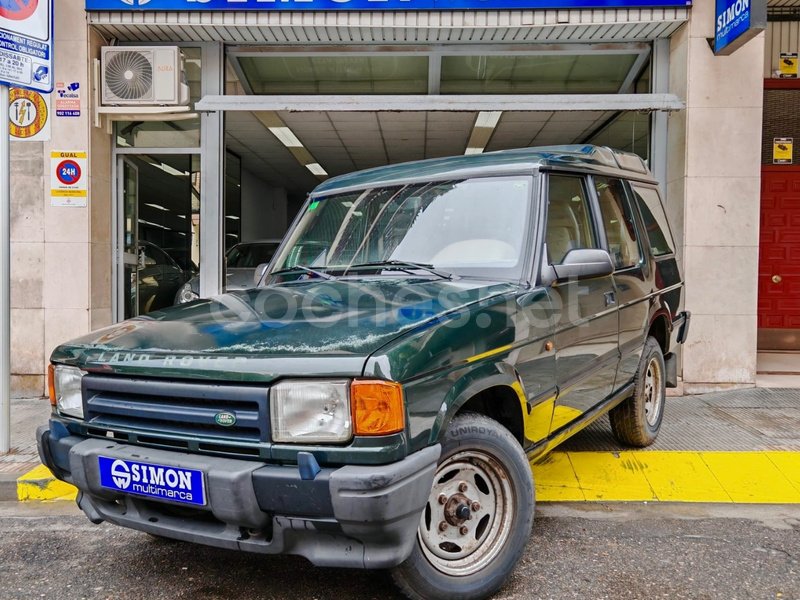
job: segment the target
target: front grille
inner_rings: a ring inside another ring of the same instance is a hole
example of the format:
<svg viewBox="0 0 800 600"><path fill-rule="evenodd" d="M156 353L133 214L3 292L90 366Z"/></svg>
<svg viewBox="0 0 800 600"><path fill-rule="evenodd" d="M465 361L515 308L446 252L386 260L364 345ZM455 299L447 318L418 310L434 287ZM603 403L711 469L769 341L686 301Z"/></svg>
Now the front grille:
<svg viewBox="0 0 800 600"><path fill-rule="evenodd" d="M268 442L270 438L268 388L264 386L202 382L185 382L109 376L85 375L82 381L85 420L89 428L113 431L117 430L134 431L140 439L147 436L171 436L239 442ZM214 418L221 413L232 413L237 420L230 426L220 426Z"/></svg>

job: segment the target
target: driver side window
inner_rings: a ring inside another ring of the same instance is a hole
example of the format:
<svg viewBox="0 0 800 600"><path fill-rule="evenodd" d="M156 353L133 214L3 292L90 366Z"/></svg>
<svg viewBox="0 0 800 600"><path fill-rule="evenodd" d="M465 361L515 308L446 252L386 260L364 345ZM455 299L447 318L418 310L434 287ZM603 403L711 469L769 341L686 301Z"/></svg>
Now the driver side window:
<svg viewBox="0 0 800 600"><path fill-rule="evenodd" d="M549 264L560 264L570 250L581 248L598 248L591 221L584 178L571 176L550 175L548 179L548 207L546 237Z"/></svg>

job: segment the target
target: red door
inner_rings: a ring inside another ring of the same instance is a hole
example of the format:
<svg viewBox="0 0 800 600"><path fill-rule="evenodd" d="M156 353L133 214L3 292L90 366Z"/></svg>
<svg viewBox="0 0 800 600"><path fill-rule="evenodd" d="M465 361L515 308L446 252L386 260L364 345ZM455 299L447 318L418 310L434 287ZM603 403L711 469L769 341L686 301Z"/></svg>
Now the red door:
<svg viewBox="0 0 800 600"><path fill-rule="evenodd" d="M762 173L760 232L758 327L762 329L800 329L800 167L763 167Z"/></svg>

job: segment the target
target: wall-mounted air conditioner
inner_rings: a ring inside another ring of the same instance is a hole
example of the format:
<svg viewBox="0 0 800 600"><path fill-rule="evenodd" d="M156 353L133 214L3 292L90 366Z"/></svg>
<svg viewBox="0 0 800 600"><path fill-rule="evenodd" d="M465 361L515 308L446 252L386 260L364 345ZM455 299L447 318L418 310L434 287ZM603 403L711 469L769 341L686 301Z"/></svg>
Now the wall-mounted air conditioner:
<svg viewBox="0 0 800 600"><path fill-rule="evenodd" d="M178 46L111 46L101 48L101 103L105 106L180 106L189 104L189 88L186 80L183 55Z"/></svg>

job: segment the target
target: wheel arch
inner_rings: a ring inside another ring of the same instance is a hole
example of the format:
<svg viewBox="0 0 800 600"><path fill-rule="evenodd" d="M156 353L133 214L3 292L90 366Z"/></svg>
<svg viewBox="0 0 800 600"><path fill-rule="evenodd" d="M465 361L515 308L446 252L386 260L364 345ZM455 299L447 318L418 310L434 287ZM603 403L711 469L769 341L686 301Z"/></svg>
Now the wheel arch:
<svg viewBox="0 0 800 600"><path fill-rule="evenodd" d="M652 317L648 328L647 335L653 337L658 343L661 348L664 355L665 355L669 352L670 328L670 322L667 313L660 311Z"/></svg>
<svg viewBox="0 0 800 600"><path fill-rule="evenodd" d="M495 363L490 365L485 365L469 374L454 385L445 403L448 407L446 413L441 413L431 431L431 443L437 441L444 433L455 416L466 411L478 413L493 419L508 429L523 448L526 444L524 432L524 412L527 406L526 395L515 369L506 363Z"/></svg>
<svg viewBox="0 0 800 600"><path fill-rule="evenodd" d="M474 412L488 417L496 421L507 429L521 445L524 445L524 422L518 392L508 385L494 385L479 392L471 397L459 408L456 415L466 411Z"/></svg>

